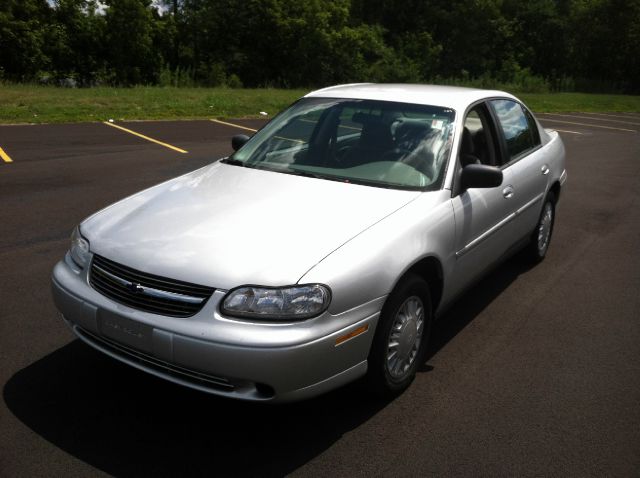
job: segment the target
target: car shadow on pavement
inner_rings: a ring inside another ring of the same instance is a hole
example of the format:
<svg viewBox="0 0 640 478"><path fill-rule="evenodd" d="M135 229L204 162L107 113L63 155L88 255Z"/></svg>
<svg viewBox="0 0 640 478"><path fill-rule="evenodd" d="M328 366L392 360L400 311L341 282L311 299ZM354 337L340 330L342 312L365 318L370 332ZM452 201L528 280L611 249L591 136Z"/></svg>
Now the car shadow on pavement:
<svg viewBox="0 0 640 478"><path fill-rule="evenodd" d="M107 473L118 476L150 475L171 476L189 475L280 476L292 472L329 448L346 433L364 423L391 402L368 396L360 381L306 402L274 406L234 401L198 392L163 381L104 356L76 340L14 374L4 387L3 396L8 408L22 422L45 439L75 457ZM497 269L459 301L433 329L430 357L443 347L518 276L528 269L517 261L509 261Z"/></svg>
<svg viewBox="0 0 640 478"><path fill-rule="evenodd" d="M461 296L455 302L439 319L434 325L432 330L427 361L433 356L461 331L513 282L521 275L535 267L522 252L517 254L501 264L481 279L478 284L473 285Z"/></svg>
<svg viewBox="0 0 640 478"><path fill-rule="evenodd" d="M12 413L26 425L54 445L96 468L116 476L280 476L289 473L319 454L340 438L344 432L356 427L382 407L385 403L373 400L359 404L358 383L311 401L284 405L264 405L230 400L184 388L146 374L102 355L80 341L76 340L17 373L9 380L4 389L4 399Z"/></svg>

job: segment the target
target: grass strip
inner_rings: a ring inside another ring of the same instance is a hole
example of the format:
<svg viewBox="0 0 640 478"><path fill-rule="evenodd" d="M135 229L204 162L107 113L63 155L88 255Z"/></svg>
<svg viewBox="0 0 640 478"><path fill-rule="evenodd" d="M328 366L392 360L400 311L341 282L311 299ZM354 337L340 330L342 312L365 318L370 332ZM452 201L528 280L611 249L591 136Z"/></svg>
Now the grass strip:
<svg viewBox="0 0 640 478"><path fill-rule="evenodd" d="M310 90L202 88L145 87L123 88L102 87L77 89L27 85L0 84L0 123L54 123L100 121L183 119L227 118L260 117L260 112L267 112L270 118ZM640 96L573 93L517 94L534 112L640 112Z"/></svg>

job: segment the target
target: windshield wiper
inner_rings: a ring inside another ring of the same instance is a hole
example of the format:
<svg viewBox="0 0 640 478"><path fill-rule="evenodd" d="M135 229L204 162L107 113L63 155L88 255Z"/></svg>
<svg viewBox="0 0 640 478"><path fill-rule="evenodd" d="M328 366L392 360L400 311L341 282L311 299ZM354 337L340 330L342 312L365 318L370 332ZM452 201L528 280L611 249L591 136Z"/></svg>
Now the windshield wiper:
<svg viewBox="0 0 640 478"><path fill-rule="evenodd" d="M284 172L290 174L302 176L307 177L322 179L328 178L324 175L319 174L301 170L293 169L287 169L282 172Z"/></svg>
<svg viewBox="0 0 640 478"><path fill-rule="evenodd" d="M284 173L314 178L333 181L338 182L348 183L352 183L354 181L350 178L348 178L327 174L315 173L307 171L295 169L288 169L283 171Z"/></svg>
<svg viewBox="0 0 640 478"><path fill-rule="evenodd" d="M368 180L360 178L351 178L329 175L318 173L295 169L287 169L280 172L290 174L327 180L338 182L354 184L377 187L388 189L413 190L422 190L422 187L403 186L398 184L386 183L373 180Z"/></svg>
<svg viewBox="0 0 640 478"><path fill-rule="evenodd" d="M226 164L239 166L244 167L246 166L244 162L230 157L228 157L220 160L220 162Z"/></svg>

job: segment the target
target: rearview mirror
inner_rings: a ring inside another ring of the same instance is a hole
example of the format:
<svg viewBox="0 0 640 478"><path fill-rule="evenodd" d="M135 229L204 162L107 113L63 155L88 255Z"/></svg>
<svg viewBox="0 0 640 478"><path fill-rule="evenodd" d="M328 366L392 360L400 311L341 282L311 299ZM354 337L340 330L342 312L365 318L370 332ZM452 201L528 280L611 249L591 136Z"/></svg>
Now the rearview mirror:
<svg viewBox="0 0 640 478"><path fill-rule="evenodd" d="M231 141L233 150L236 151L242 147L250 138L249 136L243 134L239 134L233 136Z"/></svg>
<svg viewBox="0 0 640 478"><path fill-rule="evenodd" d="M491 166L478 164L469 164L462 169L460 179L462 191L472 188L491 188L501 186L503 179L503 173L499 168Z"/></svg>

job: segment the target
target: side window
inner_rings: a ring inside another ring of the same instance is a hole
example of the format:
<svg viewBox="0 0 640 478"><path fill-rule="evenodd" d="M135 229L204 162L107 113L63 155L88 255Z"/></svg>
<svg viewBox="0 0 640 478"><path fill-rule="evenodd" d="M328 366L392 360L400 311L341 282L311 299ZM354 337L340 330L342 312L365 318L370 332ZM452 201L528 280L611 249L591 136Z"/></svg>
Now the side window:
<svg viewBox="0 0 640 478"><path fill-rule="evenodd" d="M470 111L465 119L465 128L469 129L471 134L475 134L479 131L483 129L482 122L478 113L476 109Z"/></svg>
<svg viewBox="0 0 640 478"><path fill-rule="evenodd" d="M485 105L478 105L468 112L465 118L464 126L462 134L460 152L460 162L462 167L472 163L490 165L496 165L495 153L495 144L491 130L487 118L487 113Z"/></svg>
<svg viewBox="0 0 640 478"><path fill-rule="evenodd" d="M509 155L509 160L513 159L536 146L534 135L527 117L519 103L509 100L492 100L491 103L497 116L500 126L505 138Z"/></svg>
<svg viewBox="0 0 640 478"><path fill-rule="evenodd" d="M537 124L534 119L531 113L525 108L524 110L528 121L529 126L532 132L533 140L535 146L539 146L541 143L540 135Z"/></svg>

